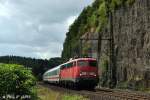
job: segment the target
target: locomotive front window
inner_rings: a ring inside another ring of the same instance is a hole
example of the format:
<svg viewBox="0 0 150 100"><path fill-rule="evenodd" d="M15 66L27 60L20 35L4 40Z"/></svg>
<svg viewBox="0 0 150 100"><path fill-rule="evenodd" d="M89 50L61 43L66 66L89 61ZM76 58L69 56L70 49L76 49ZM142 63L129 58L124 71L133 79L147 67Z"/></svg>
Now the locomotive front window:
<svg viewBox="0 0 150 100"><path fill-rule="evenodd" d="M95 67L97 66L97 62L95 61L86 61L82 60L84 61L78 61L78 66L84 67L88 66Z"/></svg>
<svg viewBox="0 0 150 100"><path fill-rule="evenodd" d="M97 67L97 61L89 61L89 66Z"/></svg>

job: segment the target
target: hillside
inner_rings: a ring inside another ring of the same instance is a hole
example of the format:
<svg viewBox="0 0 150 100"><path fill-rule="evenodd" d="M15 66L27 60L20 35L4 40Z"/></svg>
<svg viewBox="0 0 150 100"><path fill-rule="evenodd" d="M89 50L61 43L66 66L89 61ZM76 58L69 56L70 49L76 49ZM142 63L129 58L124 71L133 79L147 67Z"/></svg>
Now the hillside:
<svg viewBox="0 0 150 100"><path fill-rule="evenodd" d="M111 0L111 2L107 2L107 0L95 0L92 5L86 7L75 21L70 27L69 32L66 34L67 36L64 43L64 48L62 53L62 57L68 59L75 56L91 56L97 58L99 63L100 75L101 79L100 84L101 86L110 87L126 88L131 89L137 90L150 89L150 63L149 59L150 37L150 22L149 18L150 14L149 10L150 4L149 0ZM98 39L96 41L92 40L94 38ZM84 37L85 40L81 41Z"/></svg>
<svg viewBox="0 0 150 100"><path fill-rule="evenodd" d="M41 79L44 72L47 71L47 70L52 68L62 63L62 59L58 57L49 59L50 60L37 59L24 57L16 56L0 56L0 63L12 64L16 64L23 65L27 68L32 70L33 74L38 78Z"/></svg>
<svg viewBox="0 0 150 100"><path fill-rule="evenodd" d="M105 1L107 0L95 0L92 5L90 5L85 8L84 9L78 17L70 27L68 32L66 34L66 38L64 44L64 48L62 52L62 57L65 58L69 58L75 56L76 54L79 55L80 49L80 45L79 47L80 41L81 36L85 34L85 33L89 33L92 34L100 32L107 26L108 22L108 14L107 12L108 8L106 7L106 3L111 8L109 9L113 12L116 8L117 9L123 5L126 6L130 5L135 1L133 0L111 0L111 3L108 3Z"/></svg>

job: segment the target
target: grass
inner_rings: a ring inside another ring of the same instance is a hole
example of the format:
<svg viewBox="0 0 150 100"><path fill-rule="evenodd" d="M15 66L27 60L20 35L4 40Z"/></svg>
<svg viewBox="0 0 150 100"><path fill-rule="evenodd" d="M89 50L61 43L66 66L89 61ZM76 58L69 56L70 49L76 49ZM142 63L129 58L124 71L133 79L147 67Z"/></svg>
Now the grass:
<svg viewBox="0 0 150 100"><path fill-rule="evenodd" d="M40 86L38 86L37 91L38 96L39 100L59 100L60 96L60 93L59 92L55 92L47 88Z"/></svg>
<svg viewBox="0 0 150 100"><path fill-rule="evenodd" d="M89 99L82 96L76 95L70 95L66 94L62 96L62 100L89 100Z"/></svg>
<svg viewBox="0 0 150 100"><path fill-rule="evenodd" d="M75 95L64 93L54 91L49 89L42 86L38 86L37 89L37 93L39 100L90 100L80 95Z"/></svg>

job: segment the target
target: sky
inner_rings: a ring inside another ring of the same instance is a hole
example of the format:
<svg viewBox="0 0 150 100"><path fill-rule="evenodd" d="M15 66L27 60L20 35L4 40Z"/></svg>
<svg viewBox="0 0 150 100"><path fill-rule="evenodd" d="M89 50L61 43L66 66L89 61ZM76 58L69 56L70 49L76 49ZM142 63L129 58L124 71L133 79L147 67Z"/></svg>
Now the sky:
<svg viewBox="0 0 150 100"><path fill-rule="evenodd" d="M68 31L69 27L79 15L83 9L86 6L91 4L93 0L0 0L0 56L10 55L19 56L29 57L41 59L48 59L54 57L60 57L63 47L63 43L66 36L66 32Z"/></svg>

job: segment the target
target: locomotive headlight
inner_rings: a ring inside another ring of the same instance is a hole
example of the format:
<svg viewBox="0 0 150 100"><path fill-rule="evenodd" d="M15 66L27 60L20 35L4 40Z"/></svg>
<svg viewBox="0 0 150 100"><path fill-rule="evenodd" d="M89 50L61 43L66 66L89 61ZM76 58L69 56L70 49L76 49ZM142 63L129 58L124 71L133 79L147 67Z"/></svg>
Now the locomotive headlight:
<svg viewBox="0 0 150 100"><path fill-rule="evenodd" d="M80 72L80 76L85 75L87 75L87 72Z"/></svg>
<svg viewBox="0 0 150 100"><path fill-rule="evenodd" d="M97 72L80 72L80 76L88 75L93 76L97 76L96 73Z"/></svg>
<svg viewBox="0 0 150 100"><path fill-rule="evenodd" d="M90 72L89 75L96 76L96 73L94 72Z"/></svg>

